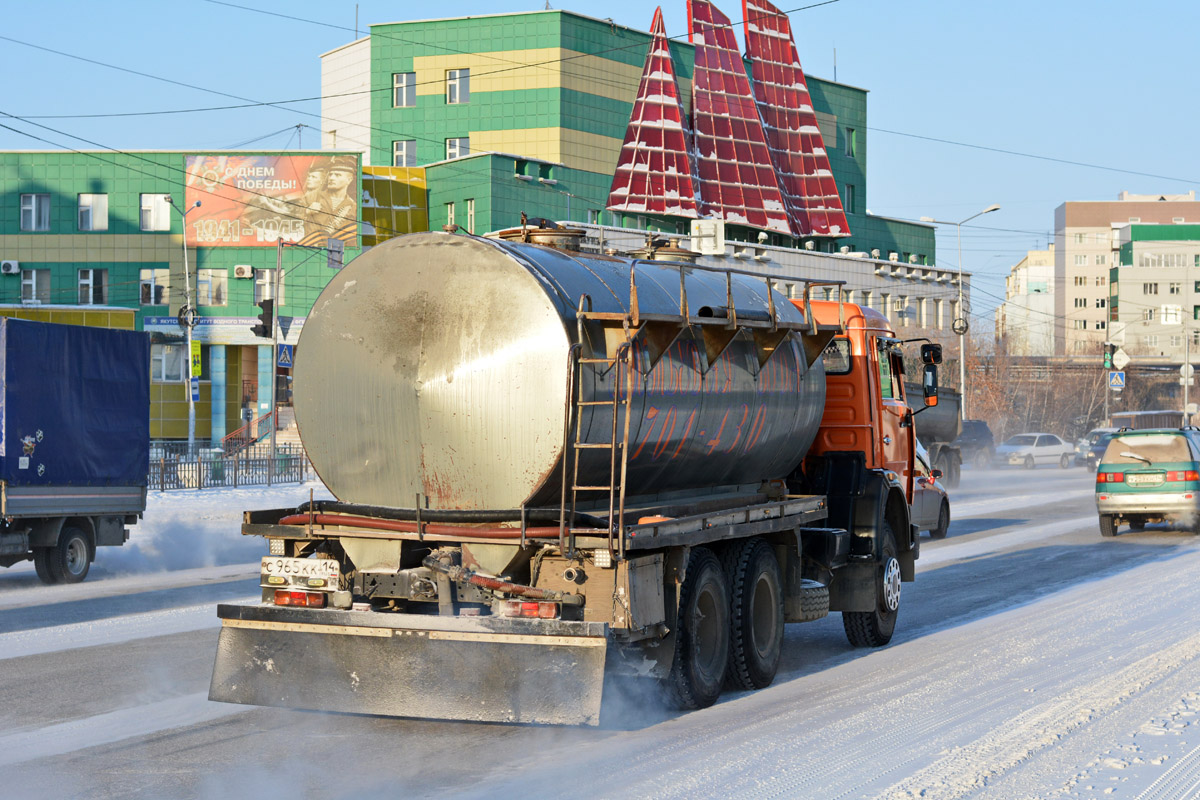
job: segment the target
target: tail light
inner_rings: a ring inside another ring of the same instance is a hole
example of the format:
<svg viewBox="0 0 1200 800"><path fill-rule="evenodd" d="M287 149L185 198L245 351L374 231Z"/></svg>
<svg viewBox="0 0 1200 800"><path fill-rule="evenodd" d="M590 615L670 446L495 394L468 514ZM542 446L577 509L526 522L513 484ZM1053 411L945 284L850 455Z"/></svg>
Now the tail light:
<svg viewBox="0 0 1200 800"><path fill-rule="evenodd" d="M323 608L326 604L326 595L322 593L280 589L274 591L274 604L282 606L294 606Z"/></svg>
<svg viewBox="0 0 1200 800"><path fill-rule="evenodd" d="M1200 472L1193 470L1187 470L1185 471L1168 471L1167 476L1167 481L1200 481Z"/></svg>
<svg viewBox="0 0 1200 800"><path fill-rule="evenodd" d="M513 617L551 619L558 618L560 613L559 603L549 601L534 601L506 600L501 603L500 610L500 616Z"/></svg>
<svg viewBox="0 0 1200 800"><path fill-rule="evenodd" d="M1099 483L1117 483L1124 482L1124 473L1112 473L1098 472L1096 482Z"/></svg>

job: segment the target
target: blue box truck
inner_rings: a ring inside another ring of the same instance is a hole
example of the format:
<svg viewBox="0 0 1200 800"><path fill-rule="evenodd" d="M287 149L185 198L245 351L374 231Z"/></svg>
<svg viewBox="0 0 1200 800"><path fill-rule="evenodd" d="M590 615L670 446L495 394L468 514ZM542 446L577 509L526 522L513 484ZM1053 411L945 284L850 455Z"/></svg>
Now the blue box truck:
<svg viewBox="0 0 1200 800"><path fill-rule="evenodd" d="M39 578L46 583L75 583L85 579L98 547L123 545L129 538L129 529L145 511L149 450L149 418L150 342L146 333L0 318L0 566L7 567L32 558Z"/></svg>

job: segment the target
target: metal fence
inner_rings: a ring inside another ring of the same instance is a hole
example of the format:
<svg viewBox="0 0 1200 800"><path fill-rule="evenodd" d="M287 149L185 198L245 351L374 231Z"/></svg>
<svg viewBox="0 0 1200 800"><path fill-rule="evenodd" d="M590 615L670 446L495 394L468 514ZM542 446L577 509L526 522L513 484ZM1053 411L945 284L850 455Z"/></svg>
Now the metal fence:
<svg viewBox="0 0 1200 800"><path fill-rule="evenodd" d="M186 442L180 452L175 446L180 443L157 443L152 445L148 482L149 490L195 489L305 482L315 475L303 449L297 446L281 445L273 456L268 445L258 445L231 456L225 456L219 451L199 451L188 457Z"/></svg>

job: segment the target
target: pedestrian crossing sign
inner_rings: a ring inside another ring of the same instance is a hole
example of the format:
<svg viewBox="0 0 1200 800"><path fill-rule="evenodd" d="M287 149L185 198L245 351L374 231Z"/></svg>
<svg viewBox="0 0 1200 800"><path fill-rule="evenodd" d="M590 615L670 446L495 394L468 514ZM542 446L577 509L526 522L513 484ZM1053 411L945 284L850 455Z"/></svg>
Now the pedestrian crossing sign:
<svg viewBox="0 0 1200 800"><path fill-rule="evenodd" d="M277 366L281 368L291 368L293 364L294 346L287 344L280 344L277 361Z"/></svg>
<svg viewBox="0 0 1200 800"><path fill-rule="evenodd" d="M1108 385L1109 389L1118 390L1125 388L1125 371L1110 371L1109 376Z"/></svg>

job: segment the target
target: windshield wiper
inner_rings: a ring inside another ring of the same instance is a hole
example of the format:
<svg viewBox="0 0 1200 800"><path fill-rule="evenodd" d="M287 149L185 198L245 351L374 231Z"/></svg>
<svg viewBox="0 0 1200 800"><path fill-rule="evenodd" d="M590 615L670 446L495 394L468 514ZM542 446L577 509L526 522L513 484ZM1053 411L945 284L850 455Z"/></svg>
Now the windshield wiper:
<svg viewBox="0 0 1200 800"><path fill-rule="evenodd" d="M1149 459L1138 454L1128 451L1119 454L1123 457L1129 458L1141 461L1149 465L1153 466L1153 462Z"/></svg>

